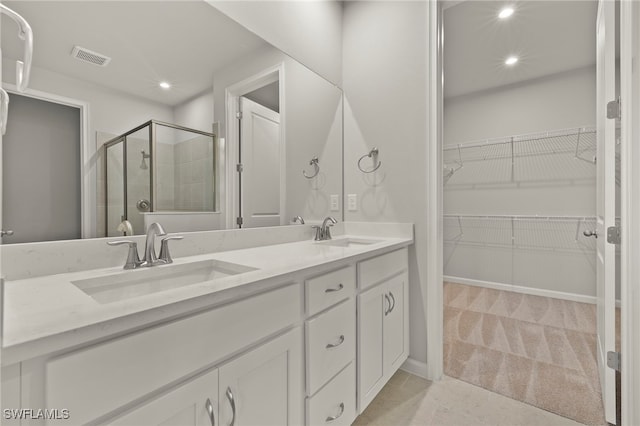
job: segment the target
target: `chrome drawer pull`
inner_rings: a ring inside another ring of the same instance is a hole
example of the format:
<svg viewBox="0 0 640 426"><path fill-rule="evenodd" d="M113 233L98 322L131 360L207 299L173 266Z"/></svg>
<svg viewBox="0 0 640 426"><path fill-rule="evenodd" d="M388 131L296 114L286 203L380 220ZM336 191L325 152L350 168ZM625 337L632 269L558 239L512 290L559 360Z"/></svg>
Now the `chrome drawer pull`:
<svg viewBox="0 0 640 426"><path fill-rule="evenodd" d="M336 420L342 416L344 412L344 403L340 403L339 407L340 409L339 413L335 416L330 416L326 418L326 421L327 423L332 422Z"/></svg>
<svg viewBox="0 0 640 426"><path fill-rule="evenodd" d="M236 415L236 409L234 397L230 387L227 387L226 394L232 410L232 418L228 426L234 426Z"/></svg>
<svg viewBox="0 0 640 426"><path fill-rule="evenodd" d="M205 404L206 409L208 413L211 424L211 426L215 426L215 421L213 405L208 397Z"/></svg>
<svg viewBox="0 0 640 426"><path fill-rule="evenodd" d="M391 309L391 302L389 297L388 294L384 294L384 297L387 302L387 308L385 308L384 315L386 316L390 313Z"/></svg>
<svg viewBox="0 0 640 426"><path fill-rule="evenodd" d="M392 292L389 292L389 296L391 297L392 304L389 310L389 312L392 312L395 308L395 303L396 305L395 298Z"/></svg>
<svg viewBox="0 0 640 426"><path fill-rule="evenodd" d="M339 338L338 343L333 344L331 343L330 343L326 345L326 349L332 349L337 347L344 343L345 339L345 337L346 336L342 335Z"/></svg>
<svg viewBox="0 0 640 426"><path fill-rule="evenodd" d="M345 287L344 286L341 282L337 288L329 288L325 290L325 293L336 292L341 290Z"/></svg>

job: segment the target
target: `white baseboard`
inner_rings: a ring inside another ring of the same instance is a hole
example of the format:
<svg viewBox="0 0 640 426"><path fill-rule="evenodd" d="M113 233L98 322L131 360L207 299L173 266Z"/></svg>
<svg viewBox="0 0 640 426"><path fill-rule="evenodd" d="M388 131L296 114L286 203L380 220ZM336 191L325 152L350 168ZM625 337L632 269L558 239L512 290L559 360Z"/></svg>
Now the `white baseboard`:
<svg viewBox="0 0 640 426"><path fill-rule="evenodd" d="M473 286L489 288L526 294L553 298L567 300L584 303L596 304L596 297L578 294L545 289L533 288L509 284L491 282L451 276L444 276L443 279L446 282L451 282Z"/></svg>
<svg viewBox="0 0 640 426"><path fill-rule="evenodd" d="M404 371L426 379L427 377L427 364L413 359L409 358L401 365L400 369Z"/></svg>

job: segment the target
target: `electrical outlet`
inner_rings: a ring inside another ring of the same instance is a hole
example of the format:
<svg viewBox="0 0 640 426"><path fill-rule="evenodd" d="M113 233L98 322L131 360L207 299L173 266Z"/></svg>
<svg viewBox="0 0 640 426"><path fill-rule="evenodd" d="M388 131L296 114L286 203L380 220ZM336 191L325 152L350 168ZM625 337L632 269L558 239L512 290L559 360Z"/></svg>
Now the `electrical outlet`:
<svg viewBox="0 0 640 426"><path fill-rule="evenodd" d="M332 194L330 198L330 210L333 211L339 211L339 195L335 194L336 195Z"/></svg>
<svg viewBox="0 0 640 426"><path fill-rule="evenodd" d="M348 210L351 211L357 211L357 194L348 194Z"/></svg>

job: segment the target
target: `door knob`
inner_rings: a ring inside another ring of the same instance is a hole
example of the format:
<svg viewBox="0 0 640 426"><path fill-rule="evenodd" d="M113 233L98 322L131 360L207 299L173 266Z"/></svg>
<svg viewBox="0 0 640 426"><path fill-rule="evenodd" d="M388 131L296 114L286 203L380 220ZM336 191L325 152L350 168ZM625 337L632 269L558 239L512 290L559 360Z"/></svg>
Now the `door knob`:
<svg viewBox="0 0 640 426"><path fill-rule="evenodd" d="M12 236L14 233L14 231L12 230L0 230L0 237L8 236Z"/></svg>
<svg viewBox="0 0 640 426"><path fill-rule="evenodd" d="M584 236L589 237L593 237L598 238L598 234L596 230L585 230L583 233Z"/></svg>

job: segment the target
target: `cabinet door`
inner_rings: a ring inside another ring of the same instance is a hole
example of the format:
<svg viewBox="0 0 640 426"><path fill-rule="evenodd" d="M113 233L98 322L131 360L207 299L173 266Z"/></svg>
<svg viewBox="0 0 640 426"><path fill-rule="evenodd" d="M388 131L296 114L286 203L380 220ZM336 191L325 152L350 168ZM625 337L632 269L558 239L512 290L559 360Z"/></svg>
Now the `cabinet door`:
<svg viewBox="0 0 640 426"><path fill-rule="evenodd" d="M389 377L399 368L406 358L408 343L408 331L406 302L407 300L407 274L405 273L391 279L384 285L385 289L385 295L390 303L390 306L384 311L383 346L384 374Z"/></svg>
<svg viewBox="0 0 640 426"><path fill-rule="evenodd" d="M303 384L302 357L302 335L299 327L244 354L220 367L219 393L220 397L220 424L232 426L274 425L274 426L297 425L302 424Z"/></svg>
<svg viewBox="0 0 640 426"><path fill-rule="evenodd" d="M384 296L387 289L386 285L380 285L365 292L358 296L358 360L358 384L359 406L360 412L362 412L384 384L383 343L384 314L389 306Z"/></svg>
<svg viewBox="0 0 640 426"><path fill-rule="evenodd" d="M188 382L177 386L163 395L147 403L140 406L110 422L111 425L134 425L141 426L146 425L161 426L217 426L218 422L218 370L215 369Z"/></svg>

